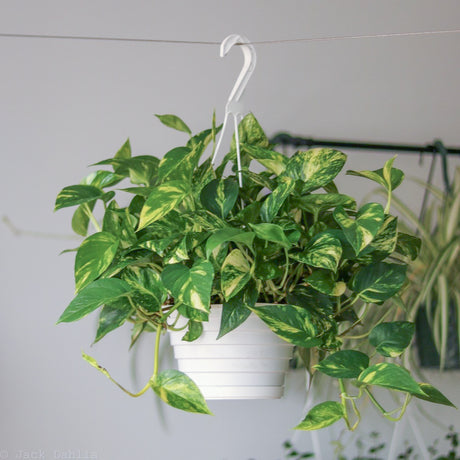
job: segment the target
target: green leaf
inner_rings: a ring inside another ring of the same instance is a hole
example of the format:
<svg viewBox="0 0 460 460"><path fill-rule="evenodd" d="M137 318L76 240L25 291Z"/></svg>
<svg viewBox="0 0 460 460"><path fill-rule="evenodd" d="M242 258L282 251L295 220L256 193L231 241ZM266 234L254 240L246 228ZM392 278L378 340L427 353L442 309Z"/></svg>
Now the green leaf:
<svg viewBox="0 0 460 460"><path fill-rule="evenodd" d="M219 333L217 339L222 337L239 326L250 316L251 312L250 308L254 307L257 300L258 294L255 284L252 280L246 288L231 298L228 302L224 302L222 309L222 313Z"/></svg>
<svg viewBox="0 0 460 460"><path fill-rule="evenodd" d="M289 177L280 177L278 187L270 194L268 196L263 203L260 213L261 217L264 222L271 222L278 212L283 204L295 187L295 181Z"/></svg>
<svg viewBox="0 0 460 460"><path fill-rule="evenodd" d="M246 144L254 146L258 146L266 149L269 145L268 139L259 123L252 113L249 113L242 119L238 126L239 138L241 145ZM235 141L235 136L233 136L230 148L232 152L236 150Z"/></svg>
<svg viewBox="0 0 460 460"><path fill-rule="evenodd" d="M310 266L329 270L336 272L342 253L342 247L339 239L336 238L329 233L324 232L315 236L309 243L305 250L300 253L294 254L289 254L292 258Z"/></svg>
<svg viewBox="0 0 460 460"><path fill-rule="evenodd" d="M311 275L306 278L306 283L316 290L324 294L334 296L339 296L343 294L346 290L346 286L343 281L335 282L332 272L320 269L314 271Z"/></svg>
<svg viewBox="0 0 460 460"><path fill-rule="evenodd" d="M312 408L301 423L295 427L295 429L302 430L317 430L331 425L344 417L343 407L340 403L332 401L327 401L317 405Z"/></svg>
<svg viewBox="0 0 460 460"><path fill-rule="evenodd" d="M219 217L224 218L227 216L233 207L237 199L239 191L239 186L235 179L231 178L228 178L223 180L215 179L208 183L202 190L200 194L201 202L206 209Z"/></svg>
<svg viewBox="0 0 460 460"><path fill-rule="evenodd" d="M160 275L153 269L146 267L128 267L122 274L123 280L127 282L132 288L132 298L134 302L139 305L145 310L149 312L158 312L165 301L167 296L167 292L160 278Z"/></svg>
<svg viewBox="0 0 460 460"><path fill-rule="evenodd" d="M356 209L356 202L351 196L335 193L331 193L323 194L318 193L305 195L300 197L296 197L293 204L301 209L311 213L312 214L318 216L321 212L340 206L349 209Z"/></svg>
<svg viewBox="0 0 460 460"><path fill-rule="evenodd" d="M142 229L156 221L162 218L177 206L189 193L189 188L187 184L182 181L172 181L160 185L151 192L144 205L141 212L138 231Z"/></svg>
<svg viewBox="0 0 460 460"><path fill-rule="evenodd" d="M270 171L278 176L282 174L286 168L288 162L288 158L286 156L279 152L265 148L255 145L251 145L243 144L242 149L249 154L250 157L256 160Z"/></svg>
<svg viewBox="0 0 460 460"><path fill-rule="evenodd" d="M128 317L131 315L132 308L127 298L121 298L114 302L103 306L99 315L98 326L96 336L94 343L98 342L100 340L107 334L123 325Z"/></svg>
<svg viewBox="0 0 460 460"><path fill-rule="evenodd" d="M344 232L345 236L357 255L368 245L369 245L381 227L384 221L384 211L382 206L377 203L369 203L360 208L355 219L350 218L341 205L333 211L334 218Z"/></svg>
<svg viewBox="0 0 460 460"><path fill-rule="evenodd" d="M369 336L369 341L376 349L379 354L388 357L396 357L402 354L404 350L408 347L412 340L415 331L415 327L414 323L403 321L397 321L393 322L386 322L376 325L372 330Z"/></svg>
<svg viewBox="0 0 460 460"><path fill-rule="evenodd" d="M364 302L380 304L394 295L401 289L406 279L406 275L407 265L392 264L383 262L379 262L371 265L361 267L351 280L350 287Z"/></svg>
<svg viewBox="0 0 460 460"><path fill-rule="evenodd" d="M372 241L360 254L360 261L371 263L372 262L376 262L384 259L388 256L393 253L396 247L398 234L397 229L397 217L387 215L381 227Z"/></svg>
<svg viewBox="0 0 460 460"><path fill-rule="evenodd" d="M201 153L200 146L196 146L195 148L183 147L178 147L173 149L166 153L159 164L158 175L161 182L175 180L181 180L186 182L190 182L194 170L197 166Z"/></svg>
<svg viewBox="0 0 460 460"><path fill-rule="evenodd" d="M156 394L165 402L173 407L189 412L213 415L209 409L201 392L196 384L185 374L176 370L165 370L155 377L151 385Z"/></svg>
<svg viewBox="0 0 460 460"><path fill-rule="evenodd" d="M198 339L201 335L203 331L203 327L202 322L198 321L189 320L188 325L188 329L186 333L181 340L185 341L192 342Z"/></svg>
<svg viewBox="0 0 460 460"><path fill-rule="evenodd" d="M130 293L131 287L125 282L119 279L113 278L96 280L79 292L59 318L57 323L77 321L93 311L103 304L109 304Z"/></svg>
<svg viewBox="0 0 460 460"><path fill-rule="evenodd" d="M365 369L369 366L369 357L364 353L354 350L342 350L328 356L328 357L324 359L318 364L313 367L330 377L339 378L357 378L361 373Z"/></svg>
<svg viewBox="0 0 460 460"><path fill-rule="evenodd" d="M375 385L416 395L424 396L423 392L416 381L411 376L409 372L404 368L393 363L379 363L365 369L358 377L358 382L364 384L371 385Z"/></svg>
<svg viewBox="0 0 460 460"><path fill-rule="evenodd" d="M85 203L90 202L96 199L101 198L104 193L101 189L90 185L76 185L65 187L59 193L56 199L54 211L67 207L78 205Z"/></svg>
<svg viewBox="0 0 460 460"><path fill-rule="evenodd" d="M89 207L89 210L92 212L96 203L95 200L79 206L74 213L72 218L71 225L74 232L81 236L86 236L88 231L89 221L89 215L86 207Z"/></svg>
<svg viewBox="0 0 460 460"><path fill-rule="evenodd" d="M285 170L284 174L296 180L300 180L304 182L302 192L307 193L319 188L325 186L333 180L341 170L345 164L346 158L345 154L336 150L325 148L317 148L306 151L300 151L290 158Z"/></svg>
<svg viewBox="0 0 460 460"><path fill-rule="evenodd" d="M101 189L103 188L112 186L118 184L124 177L115 173L109 171L103 170L99 170L91 173L82 180L80 184L87 185L91 185Z"/></svg>
<svg viewBox="0 0 460 460"><path fill-rule="evenodd" d="M322 343L322 339L318 336L323 332L314 315L306 309L298 306L286 304L276 304L274 305L264 305L256 306L251 309L261 320L265 322L270 329L282 339L292 344L307 348L313 347Z"/></svg>
<svg viewBox="0 0 460 460"><path fill-rule="evenodd" d="M345 173L348 175L363 177L367 178L383 186L387 191L391 191L396 189L402 182L404 178L404 174L401 170L391 167L396 157L393 157L387 161L384 167L373 171L363 170L365 171L357 171L349 170Z"/></svg>
<svg viewBox="0 0 460 460"><path fill-rule="evenodd" d="M185 124L185 122L175 115L171 114L166 114L162 115L156 114L155 116L165 125L176 130L181 131L187 133L191 136L191 131L189 127Z"/></svg>
<svg viewBox="0 0 460 460"><path fill-rule="evenodd" d="M258 224L248 224L255 233L258 238L278 244L286 248L290 248L292 244L286 236L282 227L276 224L268 223L262 223Z"/></svg>
<svg viewBox="0 0 460 460"><path fill-rule="evenodd" d="M214 271L210 261L197 259L191 269L180 263L167 265L161 274L161 279L176 300L183 303L188 306L204 312L209 312L210 300Z"/></svg>
<svg viewBox="0 0 460 460"><path fill-rule="evenodd" d="M145 155L137 156L123 160L120 164L128 170L130 179L133 184L143 184L150 187L155 182L158 171L159 160L153 156Z"/></svg>
<svg viewBox="0 0 460 460"><path fill-rule="evenodd" d="M235 249L228 254L228 255L225 259L221 271L221 289L225 299L227 301L241 290L248 282L251 276L251 267L241 251L239 249Z"/></svg>
<svg viewBox="0 0 460 460"><path fill-rule="evenodd" d="M230 241L237 242L241 242L245 244L251 248L255 235L253 232L248 232L244 230L237 228L232 227L228 227L216 231L209 237L206 243L206 254L208 258L215 249L222 244Z"/></svg>
<svg viewBox="0 0 460 460"><path fill-rule="evenodd" d="M456 406L446 397L437 389L431 385L427 383L420 383L419 386L424 394L416 394L415 396L420 399L428 401L433 403L440 404L456 408Z"/></svg>
<svg viewBox="0 0 460 460"><path fill-rule="evenodd" d="M75 262L75 277L76 293L93 281L109 267L114 258L119 244L119 240L111 234L106 232L98 232L85 239L80 246L77 252Z"/></svg>
<svg viewBox="0 0 460 460"><path fill-rule="evenodd" d="M399 253L410 258L411 260L415 260L419 255L421 247L421 239L417 237L405 233L399 232L397 236L397 242L395 250Z"/></svg>
<svg viewBox="0 0 460 460"><path fill-rule="evenodd" d="M129 137L124 144L122 146L117 152L114 157L116 159L125 159L130 158L132 153L131 151L131 147Z"/></svg>

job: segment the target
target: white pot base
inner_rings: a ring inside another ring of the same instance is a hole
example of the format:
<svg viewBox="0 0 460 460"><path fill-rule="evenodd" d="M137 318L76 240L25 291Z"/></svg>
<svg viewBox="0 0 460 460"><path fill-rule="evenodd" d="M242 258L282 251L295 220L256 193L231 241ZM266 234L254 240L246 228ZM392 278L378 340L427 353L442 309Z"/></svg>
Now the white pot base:
<svg viewBox="0 0 460 460"><path fill-rule="evenodd" d="M276 336L256 315L252 314L243 324L220 339L216 340L219 329L222 306L213 304L209 318L209 322L203 322L203 334L195 342L187 342L181 340L186 331L175 332L170 330L170 337L179 370L187 374L198 386L206 399L277 399L283 397L285 375L288 369L289 361L292 355L293 346ZM187 320L182 317L177 326L185 325Z"/></svg>

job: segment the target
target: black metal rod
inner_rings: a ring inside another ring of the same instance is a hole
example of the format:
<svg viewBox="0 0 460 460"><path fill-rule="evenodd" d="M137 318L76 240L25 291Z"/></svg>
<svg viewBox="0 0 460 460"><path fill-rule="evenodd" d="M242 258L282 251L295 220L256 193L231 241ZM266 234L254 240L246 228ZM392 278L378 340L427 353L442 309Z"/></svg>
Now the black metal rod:
<svg viewBox="0 0 460 460"><path fill-rule="evenodd" d="M439 153L439 152L435 144L419 145L389 144L385 143L372 143L348 141L319 139L296 137L286 133L279 133L273 137L270 141L273 144L280 144L280 145L297 147L304 146L308 147L321 146L356 149L389 151L396 151L412 153ZM460 155L460 148L448 147L444 147L448 155Z"/></svg>

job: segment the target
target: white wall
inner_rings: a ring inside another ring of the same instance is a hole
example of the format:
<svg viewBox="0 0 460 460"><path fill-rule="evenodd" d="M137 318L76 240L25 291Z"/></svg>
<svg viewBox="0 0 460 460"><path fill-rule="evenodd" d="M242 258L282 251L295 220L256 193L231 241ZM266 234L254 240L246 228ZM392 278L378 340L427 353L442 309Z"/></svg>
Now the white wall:
<svg viewBox="0 0 460 460"><path fill-rule="evenodd" d="M5 225L0 225L0 364L0 455L14 457L19 451L43 450L48 459L69 451L96 452L99 459L134 459L273 460L281 457L281 443L293 433L289 430L303 416L302 376L291 376L285 401L216 402L211 405L216 417L193 416L166 408L167 430L160 424L152 394L136 401L127 398L79 358L81 348L93 354L121 381L131 384L127 328L113 333L102 343L90 348L96 323L92 316L74 325L53 325L72 296L72 255L57 256L62 249L78 245L78 241L13 235ZM135 154L162 154L184 138L160 125L153 113L177 113L196 131L208 127L214 107L221 120L225 101L242 61L237 49L223 59L218 58L218 47L18 39L0 38L0 129L2 169L0 214L8 216L16 226L29 231L70 235L70 210L52 214L54 197L63 186L75 183L89 171L85 166L112 155L129 135ZM374 141L428 143L439 137L447 144L460 145L459 35L453 35L286 44L257 46L258 65L245 97L246 106L255 113L270 135L282 129L301 135ZM450 29L460 25L460 4L457 0L318 1L213 1L79 0L0 0L0 32L139 37L220 41L230 33L245 33L251 40ZM350 169L376 169L389 157L385 154L350 153ZM151 372L151 338L142 341L137 358L140 387ZM432 379L459 405L458 373ZM413 176L426 177L427 165L419 166L417 156L400 156L396 164ZM407 184L400 192L417 208L420 203L420 191ZM386 428L370 416L363 425L363 432ZM438 411L447 422L459 422L458 413L452 410ZM436 429L421 418L426 439L438 435ZM358 194L364 190L362 182L346 186L345 191ZM312 442L308 434L300 433L296 440L307 448Z"/></svg>

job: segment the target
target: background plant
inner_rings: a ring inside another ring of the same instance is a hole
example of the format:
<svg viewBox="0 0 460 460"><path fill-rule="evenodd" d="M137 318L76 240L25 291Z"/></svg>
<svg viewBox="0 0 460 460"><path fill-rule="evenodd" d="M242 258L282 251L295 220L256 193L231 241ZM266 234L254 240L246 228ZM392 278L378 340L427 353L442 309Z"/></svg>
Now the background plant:
<svg viewBox="0 0 460 460"><path fill-rule="evenodd" d="M385 209L380 203L367 203L358 209L354 198L339 193L333 181L345 165L347 155L334 149L316 149L297 152L290 158L272 149L264 132L253 115L249 114L240 122L243 186L239 187L235 175L235 140L219 166L214 168L209 159L201 160L207 147L214 144L219 128L213 123L211 128L193 136L185 123L174 115L157 116L164 124L190 135L186 144L171 150L161 159L151 156L133 156L128 140L112 158L96 163L113 170L99 170L89 175L79 184L66 187L57 196L55 209L78 206L72 218L72 228L85 239L76 251L75 266L76 295L57 322L73 322L100 308L96 342L126 322L132 323L132 346L143 332L156 332L153 376L139 393L132 393L121 386L92 358L83 353L86 360L134 398L152 388L168 405L192 412L211 413L199 389L187 375L175 370L158 371L158 352L162 332L176 329L178 316L188 318L183 340L192 341L199 337L213 303L224 304L219 338L237 328L253 311L276 334L297 347L298 354L309 368L337 379L340 392L339 401L325 401L313 407L296 429L320 429L342 419L351 430L360 422L359 399L368 398L387 419L399 420L412 396L441 404L453 404L430 384L416 382L406 369L394 362L410 344L413 334L413 324L405 321L384 322L395 305L385 301L395 297L406 281L407 264L418 255L419 239L398 231L397 218L389 213L393 192L403 180L403 172L393 167L394 158L376 171L348 171L349 174L374 180L385 187L387 199ZM402 406L387 412L371 393L374 385L404 394ZM361 336L354 333L373 309L386 312ZM96 205L103 209L102 224L94 217ZM118 197L123 193L133 196L124 207ZM126 178L132 186L111 191ZM253 161L264 169L257 173L250 168ZM96 232L87 236L90 221Z"/></svg>

